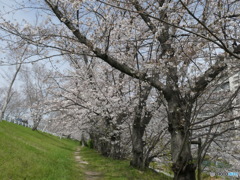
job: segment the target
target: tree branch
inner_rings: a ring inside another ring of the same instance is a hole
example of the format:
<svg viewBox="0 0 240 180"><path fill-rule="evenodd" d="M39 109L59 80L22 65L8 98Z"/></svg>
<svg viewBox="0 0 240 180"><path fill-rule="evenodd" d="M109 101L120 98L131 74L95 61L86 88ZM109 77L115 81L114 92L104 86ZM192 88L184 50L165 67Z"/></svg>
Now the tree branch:
<svg viewBox="0 0 240 180"><path fill-rule="evenodd" d="M227 64L224 63L224 58L223 56L219 56L219 60L214 64L216 65L211 66L203 75L199 77L198 81L196 81L195 85L192 89L193 92L195 93L192 98L193 100L197 99L202 91L206 88L208 84L214 80L219 74L227 68Z"/></svg>
<svg viewBox="0 0 240 180"><path fill-rule="evenodd" d="M45 1L55 14L59 20L65 24L68 28L68 29L72 31L72 32L78 40L81 43L87 46L96 56L97 57L101 59L105 62L109 64L111 66L128 75L134 78L142 80L147 82L154 87L159 90L164 90L164 86L160 81L154 80L153 79L153 78L146 76L148 75L144 72L140 72L134 69L123 63L120 63L118 60L104 52L100 49L96 47L94 47L93 43L89 40L83 35L81 33L69 20L65 18L61 11L59 10L57 5L53 5L47 0L45 0Z"/></svg>

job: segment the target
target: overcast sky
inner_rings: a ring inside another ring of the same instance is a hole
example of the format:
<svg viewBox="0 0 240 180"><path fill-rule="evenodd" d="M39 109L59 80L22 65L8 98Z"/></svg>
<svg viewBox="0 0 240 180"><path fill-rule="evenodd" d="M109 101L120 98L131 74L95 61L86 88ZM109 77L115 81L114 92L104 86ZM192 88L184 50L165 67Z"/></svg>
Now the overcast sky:
<svg viewBox="0 0 240 180"><path fill-rule="evenodd" d="M42 12L42 10L38 10L34 8L26 8L22 9L20 8L16 10L13 6L17 5L16 1L18 2L22 2L24 1L26 6L28 7L37 6L36 3L33 5L29 4L27 0L0 0L0 16L4 18L11 21L12 22L16 22L24 26L25 23L35 24L36 20L36 17L41 18L43 14L43 18L45 17L45 13ZM6 79L10 80L12 76L13 72L15 72L16 66L8 66L6 65L2 66L0 62L0 87L0 88L8 86L9 82L6 81ZM4 61L6 62L8 59L7 55L6 57L7 51L3 51L3 49L4 48L0 49L0 61L5 57ZM68 63L64 62L66 63L57 64L57 68L61 71L68 68ZM48 64L48 68L53 68L51 64L50 64L48 60L44 60L44 62L42 63ZM21 84L18 80L15 85L15 87L19 86ZM0 41L0 47L4 47L4 43ZM0 17L0 22L1 24L2 20ZM31 64L27 65L31 67Z"/></svg>

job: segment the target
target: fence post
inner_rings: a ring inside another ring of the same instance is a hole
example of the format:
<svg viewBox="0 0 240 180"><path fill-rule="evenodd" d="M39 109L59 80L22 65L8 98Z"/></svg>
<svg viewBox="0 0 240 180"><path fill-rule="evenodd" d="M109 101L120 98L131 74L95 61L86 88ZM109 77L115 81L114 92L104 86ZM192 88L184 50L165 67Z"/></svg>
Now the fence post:
<svg viewBox="0 0 240 180"><path fill-rule="evenodd" d="M201 144L202 146L201 138L198 138L198 141L191 141L191 144L197 144L198 146L198 153L197 157L198 155L197 166L198 166L197 170L198 174L197 179L200 180L201 180Z"/></svg>

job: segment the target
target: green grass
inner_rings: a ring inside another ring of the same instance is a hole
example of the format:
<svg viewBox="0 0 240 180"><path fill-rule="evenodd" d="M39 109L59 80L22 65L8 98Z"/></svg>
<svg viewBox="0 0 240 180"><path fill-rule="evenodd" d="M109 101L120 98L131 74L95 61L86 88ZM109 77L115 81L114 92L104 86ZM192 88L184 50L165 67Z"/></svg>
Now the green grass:
<svg viewBox="0 0 240 180"><path fill-rule="evenodd" d="M88 178L85 172L89 171L96 172L100 172L99 180L162 180L172 179L164 175L155 173L150 170L142 172L130 167L129 165L129 161L115 160L101 156L95 151L86 147L81 148L80 153L82 159L88 162L89 165L77 164L74 158L74 153L79 145L79 142L65 139L60 139L52 135L37 131L33 131L29 128L4 121L0 122L0 179L3 180L77 180L84 180Z"/></svg>
<svg viewBox="0 0 240 180"><path fill-rule="evenodd" d="M78 143L73 141L64 139L60 139L52 135L36 131L33 131L29 128L24 127L19 125L2 121L0 124L0 179L3 180L20 180L24 179L35 180L57 180L76 179L82 175L76 167L74 158L73 153L78 145Z"/></svg>
<svg viewBox="0 0 240 180"><path fill-rule="evenodd" d="M95 150L84 147L85 148L81 148L80 154L81 154L83 160L89 162L89 163L85 168L89 170L89 169L93 170L97 172L101 172L102 174L102 180L168 180L173 179L161 174L156 173L151 170L147 170L143 172L135 169L129 166L129 161L118 160L114 160L110 158L106 158L99 155Z"/></svg>

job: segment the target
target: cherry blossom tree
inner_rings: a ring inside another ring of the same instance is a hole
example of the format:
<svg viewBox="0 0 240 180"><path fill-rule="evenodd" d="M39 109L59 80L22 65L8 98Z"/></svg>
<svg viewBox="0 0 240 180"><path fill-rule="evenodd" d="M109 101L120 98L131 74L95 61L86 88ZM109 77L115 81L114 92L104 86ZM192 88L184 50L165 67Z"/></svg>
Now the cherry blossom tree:
<svg viewBox="0 0 240 180"><path fill-rule="evenodd" d="M4 117L5 112L9 103L10 103L11 98L13 94L12 87L13 89L13 85L16 79L17 75L20 70L21 66L21 63L17 68L16 72L15 72L13 77L11 81L7 90L6 95L3 100L2 102L3 102L1 107L0 114L0 119L1 121Z"/></svg>
<svg viewBox="0 0 240 180"><path fill-rule="evenodd" d="M14 44L7 42L6 45L8 50L7 61L8 62L2 62L2 65L7 65L14 66L16 69L12 76L10 73L7 73L7 76L10 76L10 79L8 87L6 89L5 94L2 100L0 112L0 122L4 117L4 115L8 105L9 104L14 93L13 87L19 73L21 69L22 65L28 56L28 45L20 44ZM21 49L20 47L21 45Z"/></svg>
<svg viewBox="0 0 240 180"><path fill-rule="evenodd" d="M190 141L195 132L191 122L194 115L194 106L213 82L226 72L230 74L239 70L239 57L236 50L231 48L231 43L239 38L239 2L234 0L204 1L195 1L191 0L183 1L153 0L149 1L139 0L118 1L112 0L96 0L76 1L46 0L41 2L37 8L48 14L48 18L41 21L41 27L28 24L23 28L6 22L2 23L1 29L15 35L19 36L25 41L35 46L47 49L49 53L45 53L45 57L51 57L54 51L56 56L65 55L74 55L91 57L97 62L102 61L106 66L110 66L131 77L137 79L155 89L164 100L168 121L168 129L171 139L172 169L174 173L174 179L185 180L195 179L195 172L196 166L193 162ZM40 5L45 2L49 8ZM144 115L142 120L150 117ZM149 91L143 93L144 98ZM139 168L138 163L132 165Z"/></svg>
<svg viewBox="0 0 240 180"><path fill-rule="evenodd" d="M60 21L64 23L81 44L85 45L94 55L120 71L140 80L145 81L163 93L164 97L167 102L168 112L169 130L171 137L173 168L175 179L195 179L195 166L192 162L191 150L189 142L190 137L189 128L193 104L210 83L222 72L227 69L226 61L226 54L221 54L215 48L223 49L226 52L232 55L235 59L239 57L231 51L228 47L226 34L231 33L234 28L231 24L238 25L233 18L225 19L228 14L235 11L236 3L230 8L227 2L196 3L191 1L167 2L148 2L149 6L140 1L118 2L99 1L99 5L95 3L94 7L100 7L96 10L91 8L93 4L91 1L80 4L73 4L49 1L45 1L49 6ZM66 14L70 8L76 8L77 16L83 18L81 10L93 15L88 17L89 23L85 26L92 27L96 26L101 28L84 33L84 24L83 20L79 23L74 21L74 14ZM146 57L142 54L151 48L155 48L155 55ZM155 79L150 72L156 67L161 70ZM142 49L134 47L135 42L151 44L143 47ZM141 72L138 68L138 56L142 59ZM101 31L104 27L108 27L108 36ZM97 21L97 13L103 16L102 21ZM126 52L129 48L133 50L130 54L134 57L129 57ZM146 61L155 67L145 68ZM223 7L225 11L224 14L219 13ZM82 29L78 29L82 22L83 22ZM125 50L121 55L123 47ZM126 62L136 62L131 64ZM205 19L207 16L212 18ZM81 7L78 12L79 5ZM212 60L212 56L216 57Z"/></svg>
<svg viewBox="0 0 240 180"><path fill-rule="evenodd" d="M29 115L28 119L33 122L33 126L32 130L36 130L43 119L45 114L48 112L48 108L44 105L45 101L47 101L48 97L48 90L47 90L51 85L48 80L52 75L54 73L50 73L48 69L42 64L33 64L33 66L28 68L26 67L22 73L21 72L23 82L22 85L24 95L26 104L25 104L28 109Z"/></svg>
<svg viewBox="0 0 240 180"><path fill-rule="evenodd" d="M27 122L28 119L25 118L25 116L27 113L27 109L25 105L25 99L23 97L22 93L17 91L17 89L16 88L13 92L12 90L12 95L9 103L8 104L4 114L4 119L8 121L10 121L19 118L21 118L25 121L23 122ZM4 90L1 91L4 92Z"/></svg>

